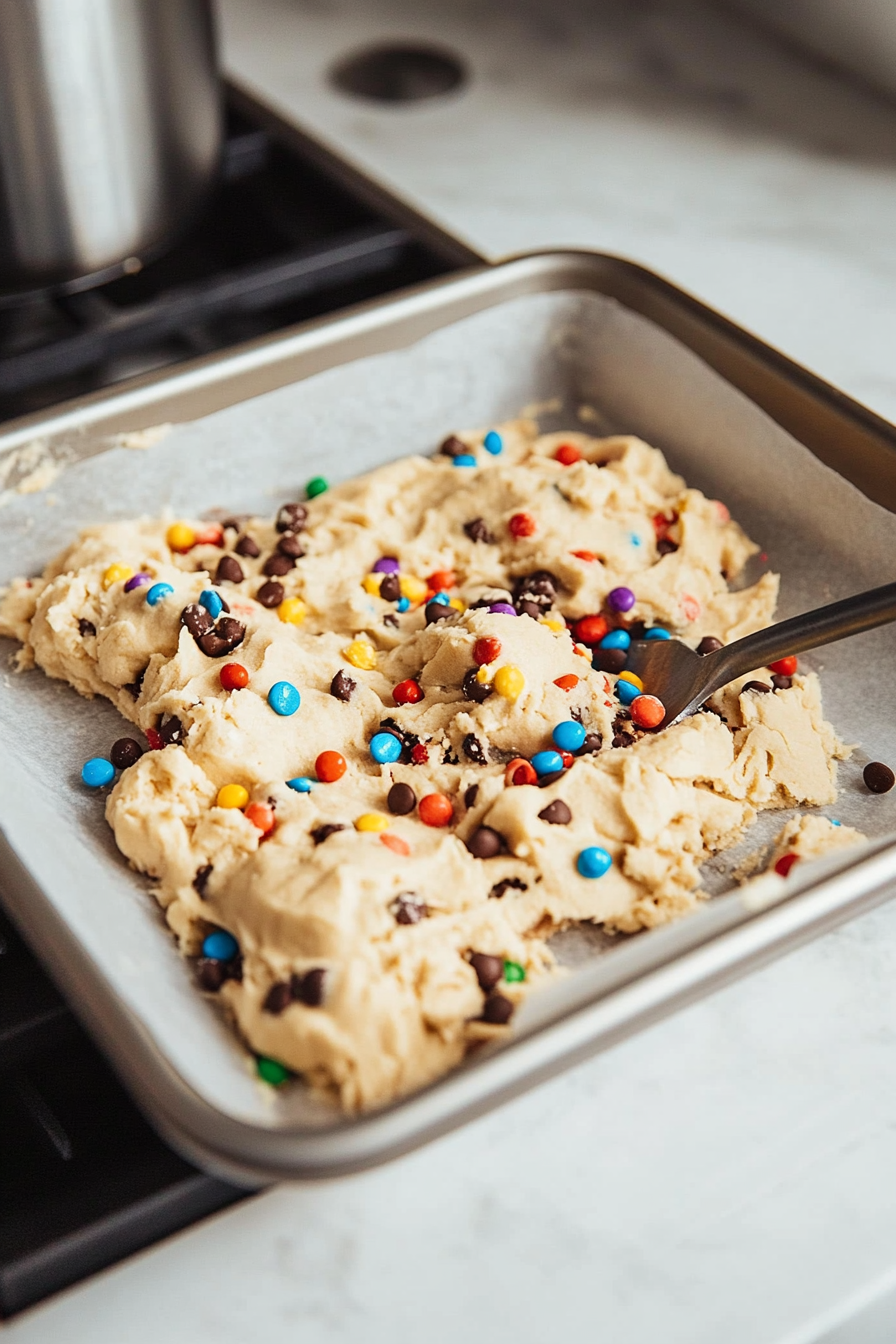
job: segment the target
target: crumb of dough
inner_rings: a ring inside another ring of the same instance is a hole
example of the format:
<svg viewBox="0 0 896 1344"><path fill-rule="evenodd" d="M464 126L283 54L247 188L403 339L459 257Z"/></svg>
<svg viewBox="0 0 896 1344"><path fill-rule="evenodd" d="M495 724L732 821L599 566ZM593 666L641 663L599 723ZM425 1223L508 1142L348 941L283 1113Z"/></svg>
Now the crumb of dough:
<svg viewBox="0 0 896 1344"><path fill-rule="evenodd" d="M447 452L398 460L267 519L239 519L216 538L205 523L189 523L203 538L183 555L168 549L166 518L91 526L35 580L14 582L0 599L0 632L21 641L20 662L110 701L157 746L121 773L107 800L107 818L122 853L147 876L185 955L198 958L209 930L228 930L240 954L225 966L197 961L203 985L219 993L252 1051L279 1061L352 1111L381 1105L442 1075L482 1037L504 1033L515 1006L555 969L546 938L576 920L627 933L680 917L701 901L700 866L711 854L737 843L760 809L823 805L836 797L836 761L846 753L823 716L818 680L809 673L764 696L729 687L704 711L658 734L637 729L615 694L617 673L598 670L574 633L577 619L605 612L611 589L629 587L636 604L610 624L635 631L659 624L694 647L708 634L729 642L772 621L779 583L773 573L736 592L727 586L757 549L724 508L672 474L660 452L633 437L594 438L578 430L546 436L522 419L498 427L504 450L495 458L482 449L483 431L464 432L451 442L476 457L476 468L456 467ZM545 787L507 785L507 763L551 749L553 728L576 719L588 733L588 751ZM228 603L232 648L190 632L180 616L210 588ZM103 577L111 564L125 565L174 590L158 604ZM593 845L607 851L612 865L598 881L579 876L576 856ZM283 680L301 691L300 709L286 716L273 712L267 693ZM418 804L432 793L449 800L449 825L424 825ZM346 770L331 783L315 782L315 761L324 751L341 753ZM225 692L219 673L229 660L246 668L248 686ZM250 809L217 805L220 788L241 785ZM381 764L372 758L370 739L383 732L396 743ZM476 641L501 649L477 676ZM576 446L582 458L566 467L554 457L560 444ZM450 602L428 605L430 576ZM399 567L395 578L374 570L384 556ZM514 534L509 520L523 512L533 524Z"/></svg>
<svg viewBox="0 0 896 1344"><path fill-rule="evenodd" d="M774 872L779 861L787 856L794 855L801 861L820 857L833 851L858 845L868 839L863 833L854 828L836 823L823 816L809 814L793 818L784 826L776 839L772 854L766 866L766 871Z"/></svg>

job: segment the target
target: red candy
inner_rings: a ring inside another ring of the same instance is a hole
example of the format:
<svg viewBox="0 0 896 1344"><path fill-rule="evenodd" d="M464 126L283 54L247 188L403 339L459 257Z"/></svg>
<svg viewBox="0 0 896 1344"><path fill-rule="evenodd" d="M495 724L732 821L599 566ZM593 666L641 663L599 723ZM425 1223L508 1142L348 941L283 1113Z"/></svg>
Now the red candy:
<svg viewBox="0 0 896 1344"><path fill-rule="evenodd" d="M515 538L527 538L533 536L538 528L536 522L530 513L521 512L511 516L508 526L511 533Z"/></svg>
<svg viewBox="0 0 896 1344"><path fill-rule="evenodd" d="M575 674L567 674L555 679L554 684L565 691L571 691L577 686L579 679Z"/></svg>
<svg viewBox="0 0 896 1344"><path fill-rule="evenodd" d="M783 856L775 863L774 870L779 876L786 877L794 865L798 862L799 856L791 853Z"/></svg>
<svg viewBox="0 0 896 1344"><path fill-rule="evenodd" d="M655 728L661 724L665 716L665 708L662 702L654 696L641 694L630 704L629 711L632 722L643 728Z"/></svg>
<svg viewBox="0 0 896 1344"><path fill-rule="evenodd" d="M577 621L574 627L574 633L577 640L586 645L592 646L597 644L606 636L610 628L609 623L606 618L601 615L588 615Z"/></svg>
<svg viewBox="0 0 896 1344"><path fill-rule="evenodd" d="M418 682L413 679L408 679L394 686L392 695L396 705L413 704L417 703L424 698L424 693Z"/></svg>
<svg viewBox="0 0 896 1344"><path fill-rule="evenodd" d="M243 814L265 837L273 831L275 824L275 820L273 808L269 804L261 802L252 802L244 809Z"/></svg>
<svg viewBox="0 0 896 1344"><path fill-rule="evenodd" d="M768 665L770 672L784 676L792 676L797 672L798 660L796 656L788 656Z"/></svg>
<svg viewBox="0 0 896 1344"><path fill-rule="evenodd" d="M570 466L580 461L583 455L581 451L576 447L570 444L562 444L557 449L555 453L555 459L565 466Z"/></svg>
<svg viewBox="0 0 896 1344"><path fill-rule="evenodd" d="M531 763L523 758L516 758L507 764L505 772L505 785L510 786L518 786L536 784L538 777Z"/></svg>
<svg viewBox="0 0 896 1344"><path fill-rule="evenodd" d="M413 764L421 765L427 763L429 758L428 748L422 743L418 743L411 748L411 760Z"/></svg>
<svg viewBox="0 0 896 1344"><path fill-rule="evenodd" d="M149 727L145 734L151 750L162 750L166 745L160 734L155 730Z"/></svg>
<svg viewBox="0 0 896 1344"><path fill-rule="evenodd" d="M442 794L434 793L423 797L418 803L418 814L421 821L425 824L432 827L443 827L449 824L453 817L453 806L449 798Z"/></svg>
<svg viewBox="0 0 896 1344"><path fill-rule="evenodd" d="M480 666L489 664L497 660L501 653L502 647L500 640L493 637L484 637L476 640L473 647L472 656L474 663Z"/></svg>
<svg viewBox="0 0 896 1344"><path fill-rule="evenodd" d="M344 757L338 751L328 750L319 754L315 763L315 770L319 781L328 783L338 781L346 773L347 765Z"/></svg>
<svg viewBox="0 0 896 1344"><path fill-rule="evenodd" d="M199 545L204 544L219 547L223 547L224 541L224 535L222 525L215 523L208 525L196 532L195 540L194 544Z"/></svg>
<svg viewBox="0 0 896 1344"><path fill-rule="evenodd" d="M237 663L227 663L221 669L219 675L221 685L223 689L230 691L245 688L249 682L249 673L245 667Z"/></svg>
<svg viewBox="0 0 896 1344"><path fill-rule="evenodd" d="M450 589L456 586L457 580L455 572L449 569L444 570L437 570L428 576L427 581L429 587L433 592L437 592Z"/></svg>
<svg viewBox="0 0 896 1344"><path fill-rule="evenodd" d="M574 762L574 757L572 753L563 750L558 754L560 754L563 764L564 769L569 769Z"/></svg>

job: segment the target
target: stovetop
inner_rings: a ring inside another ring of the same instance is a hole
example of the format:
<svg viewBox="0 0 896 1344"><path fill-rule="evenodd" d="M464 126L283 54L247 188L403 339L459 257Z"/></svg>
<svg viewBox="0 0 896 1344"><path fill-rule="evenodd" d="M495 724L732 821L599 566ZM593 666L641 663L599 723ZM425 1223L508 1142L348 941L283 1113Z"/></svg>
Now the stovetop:
<svg viewBox="0 0 896 1344"><path fill-rule="evenodd" d="M142 373L229 346L456 269L475 259L466 249L402 207L239 93L231 91L222 181L203 215L170 252L103 287L78 294L45 293L0 303L0 420L8 420ZM240 1198L247 1193L199 1171L168 1148L149 1127L37 962L0 911L0 1316L7 1316Z"/></svg>

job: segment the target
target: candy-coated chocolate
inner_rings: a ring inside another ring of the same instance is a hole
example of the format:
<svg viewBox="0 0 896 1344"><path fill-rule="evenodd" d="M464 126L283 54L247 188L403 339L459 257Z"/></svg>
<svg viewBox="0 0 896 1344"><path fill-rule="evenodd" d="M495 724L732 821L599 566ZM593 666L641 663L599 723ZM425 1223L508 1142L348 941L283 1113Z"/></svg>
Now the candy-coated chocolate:
<svg viewBox="0 0 896 1344"><path fill-rule="evenodd" d="M166 541L170 549L178 553L187 553L196 543L196 533L187 523L177 522L167 528Z"/></svg>
<svg viewBox="0 0 896 1344"><path fill-rule="evenodd" d="M291 1078L290 1070L278 1061L263 1056L256 1059L256 1070L260 1078L271 1086L279 1087Z"/></svg>
<svg viewBox="0 0 896 1344"><path fill-rule="evenodd" d="M569 466L573 465L581 460L583 455L579 449L571 444L561 444L556 450L554 455L556 460L564 466Z"/></svg>
<svg viewBox="0 0 896 1344"><path fill-rule="evenodd" d="M596 846L590 846L580 851L576 861L577 870L582 877L590 879L596 879L605 875L612 865L612 857L604 848Z"/></svg>
<svg viewBox="0 0 896 1344"><path fill-rule="evenodd" d="M124 582L130 579L134 573L133 569L128 565L121 563L113 563L106 568L102 576L101 583L104 590L108 590L112 585L118 582Z"/></svg>
<svg viewBox="0 0 896 1344"><path fill-rule="evenodd" d="M305 604L299 597L289 597L280 602L277 608L278 617L283 623L298 625L304 621L307 609Z"/></svg>
<svg viewBox="0 0 896 1344"><path fill-rule="evenodd" d="M374 735L369 744L370 753L373 759L379 763L392 763L398 760L401 754L402 748L401 742L392 733L381 732Z"/></svg>
<svg viewBox="0 0 896 1344"><path fill-rule="evenodd" d="M296 713L301 703L301 697L299 691L293 684L287 681L278 681L270 689L267 696L268 703L273 711L281 717L288 717Z"/></svg>
<svg viewBox="0 0 896 1344"><path fill-rule="evenodd" d="M473 662L479 666L491 664L500 656L502 649L501 641L494 637L482 637L475 641L472 652Z"/></svg>
<svg viewBox="0 0 896 1344"><path fill-rule="evenodd" d="M262 836L267 836L273 832L275 825L275 815L272 806L265 802L250 802L244 810L245 817L261 832Z"/></svg>
<svg viewBox="0 0 896 1344"><path fill-rule="evenodd" d="M390 824L390 819L382 813L371 813L363 814L356 819L354 823L355 829L361 832L382 832L388 829Z"/></svg>
<svg viewBox="0 0 896 1344"><path fill-rule="evenodd" d="M521 669L513 665L507 665L496 670L493 682L494 688L502 697L511 701L517 700L525 688L525 677Z"/></svg>
<svg viewBox="0 0 896 1344"><path fill-rule="evenodd" d="M301 793L310 793L316 782L309 777L295 777L286 781L287 787L296 792Z"/></svg>
<svg viewBox="0 0 896 1344"><path fill-rule="evenodd" d="M503 450L503 440L501 435L497 431L491 430L485 434L483 441L483 446L487 452L494 456L500 455Z"/></svg>
<svg viewBox="0 0 896 1344"><path fill-rule="evenodd" d="M202 955L211 959L223 961L230 961L239 953L239 947L237 941L231 933L222 929L216 929L208 934L202 942Z"/></svg>
<svg viewBox="0 0 896 1344"><path fill-rule="evenodd" d="M476 459L474 455L466 453L456 455L453 459L453 466L458 468L476 467Z"/></svg>
<svg viewBox="0 0 896 1344"><path fill-rule="evenodd" d="M407 596L401 596L396 603L397 612L404 613L410 608L410 602Z"/></svg>
<svg viewBox="0 0 896 1344"><path fill-rule="evenodd" d="M787 656L768 665L770 671L777 674L791 677L796 673L798 665L798 658L795 656Z"/></svg>
<svg viewBox="0 0 896 1344"><path fill-rule="evenodd" d="M621 586L611 590L607 596L607 605L615 612L624 613L629 611L635 604L636 599L633 591L627 587Z"/></svg>
<svg viewBox="0 0 896 1344"><path fill-rule="evenodd" d="M249 683L249 674L246 668L238 663L227 663L220 669L219 678L223 689L230 691L245 688Z"/></svg>
<svg viewBox="0 0 896 1344"><path fill-rule="evenodd" d="M508 526L512 536L518 539L528 538L534 536L537 530L537 524L535 518L527 512L520 512L511 516Z"/></svg>
<svg viewBox="0 0 896 1344"><path fill-rule="evenodd" d="M799 861L799 856L795 854L791 853L785 855L778 859L774 866L774 871L779 875L783 877L787 876L792 868Z"/></svg>
<svg viewBox="0 0 896 1344"><path fill-rule="evenodd" d="M574 753L581 747L585 740L586 730L582 723L571 719L558 723L553 730L552 737L555 746L562 751Z"/></svg>
<svg viewBox="0 0 896 1344"><path fill-rule="evenodd" d="M202 591L199 598L199 605L203 607L209 614L213 620L216 620L223 610L223 601L219 595L211 589L207 589Z"/></svg>
<svg viewBox="0 0 896 1344"><path fill-rule="evenodd" d="M393 699L396 705L419 703L424 697L424 693L418 682L413 679L408 679L394 686L393 693Z"/></svg>
<svg viewBox="0 0 896 1344"><path fill-rule="evenodd" d="M457 582L457 577L455 571L450 569L444 569L435 571L429 575L427 581L430 589L434 591L448 590L456 586Z"/></svg>
<svg viewBox="0 0 896 1344"><path fill-rule="evenodd" d="M620 629L609 631L600 641L598 647L602 649L611 649L628 650L631 644L631 636L627 631Z"/></svg>
<svg viewBox="0 0 896 1344"><path fill-rule="evenodd" d="M532 766L538 776L543 776L563 769L563 761L559 751L545 750L535 754L531 759Z"/></svg>
<svg viewBox="0 0 896 1344"><path fill-rule="evenodd" d="M584 616L576 622L573 628L575 638L583 644L596 647L609 631L609 623L605 617L598 614Z"/></svg>
<svg viewBox="0 0 896 1344"><path fill-rule="evenodd" d="M396 557L388 556L383 556L376 561L373 566L372 572L377 574L398 573L400 569L400 563Z"/></svg>
<svg viewBox="0 0 896 1344"><path fill-rule="evenodd" d="M488 608L489 613L516 616L517 612L511 604L503 602L497 602L490 605Z"/></svg>
<svg viewBox="0 0 896 1344"><path fill-rule="evenodd" d="M421 798L418 807L418 816L425 825L432 827L443 827L448 825L453 817L453 806L450 800L445 795L438 793L432 793Z"/></svg>
<svg viewBox="0 0 896 1344"><path fill-rule="evenodd" d="M81 778L84 784L92 788L99 788L108 784L114 779L115 769L111 762L103 758L98 757L89 759L83 766L81 772Z"/></svg>
<svg viewBox="0 0 896 1344"><path fill-rule="evenodd" d="M517 983L525 981L526 977L526 972L524 967L520 963L510 960L505 960L503 967L503 978L506 983Z"/></svg>
<svg viewBox="0 0 896 1344"><path fill-rule="evenodd" d="M450 594L444 591L436 591L428 600L442 605L449 606L451 601Z"/></svg>
<svg viewBox="0 0 896 1344"><path fill-rule="evenodd" d="M154 606L173 594L175 589L169 584L165 582L160 582L151 586L146 595L146 601L149 605Z"/></svg>
<svg viewBox="0 0 896 1344"><path fill-rule="evenodd" d="M353 666L362 670L371 670L375 668L377 663L376 652L372 645L366 640L357 639L351 642L342 652L347 661Z"/></svg>
<svg viewBox="0 0 896 1344"><path fill-rule="evenodd" d="M629 682L619 679L616 684L616 694L623 705L630 706L642 693L641 689Z"/></svg>
<svg viewBox="0 0 896 1344"><path fill-rule="evenodd" d="M152 576L144 572L138 572L127 579L124 585L124 591L128 593L133 591L141 587L152 584Z"/></svg>
<svg viewBox="0 0 896 1344"><path fill-rule="evenodd" d="M329 488L329 482L322 476L315 476L310 479L306 486L306 494L309 499L317 497L326 492Z"/></svg>
<svg viewBox="0 0 896 1344"><path fill-rule="evenodd" d="M641 727L650 729L658 727L662 722L665 716L665 707L659 698L646 694L641 694L631 703L630 712L632 722Z"/></svg>
<svg viewBox="0 0 896 1344"><path fill-rule="evenodd" d="M505 785L512 786L535 785L538 777L535 770L530 762L522 758L516 758L507 764L505 771Z"/></svg>
<svg viewBox="0 0 896 1344"><path fill-rule="evenodd" d="M636 673L626 670L619 674L619 680L630 683L638 689L643 692L644 688L644 683Z"/></svg>
<svg viewBox="0 0 896 1344"><path fill-rule="evenodd" d="M219 789L216 798L216 805L223 808L243 810L249 802L249 792L240 784L226 784Z"/></svg>
<svg viewBox="0 0 896 1344"><path fill-rule="evenodd" d="M318 779L323 782L328 783L337 781L345 775L347 767L346 760L342 754L334 750L326 750L318 755L315 762L315 769Z"/></svg>
<svg viewBox="0 0 896 1344"><path fill-rule="evenodd" d="M578 684L580 679L575 674L566 674L554 680L554 684L564 691L572 691Z"/></svg>
<svg viewBox="0 0 896 1344"><path fill-rule="evenodd" d="M401 856L409 856L411 852L411 847L403 838L391 832L383 832L378 835L380 842L393 852Z"/></svg>
<svg viewBox="0 0 896 1344"><path fill-rule="evenodd" d="M671 639L671 635L669 631L659 626L655 626L645 631L644 640L667 640Z"/></svg>

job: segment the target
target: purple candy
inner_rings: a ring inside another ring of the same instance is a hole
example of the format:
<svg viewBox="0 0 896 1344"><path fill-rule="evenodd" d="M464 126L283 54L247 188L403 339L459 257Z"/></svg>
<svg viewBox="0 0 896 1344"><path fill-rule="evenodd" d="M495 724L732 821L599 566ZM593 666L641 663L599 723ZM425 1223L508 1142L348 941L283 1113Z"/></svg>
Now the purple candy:
<svg viewBox="0 0 896 1344"><path fill-rule="evenodd" d="M611 610L619 612L628 612L634 605L636 600L635 595L628 587L617 587L610 591L607 598L607 603Z"/></svg>
<svg viewBox="0 0 896 1344"><path fill-rule="evenodd" d="M152 576L146 573L141 572L134 575L125 582L124 589L125 592L129 592L153 582Z"/></svg>
<svg viewBox="0 0 896 1344"><path fill-rule="evenodd" d="M501 602L497 602L487 607L490 613L511 615L516 616L517 614L513 606L507 603Z"/></svg>
<svg viewBox="0 0 896 1344"><path fill-rule="evenodd" d="M400 566L398 559L394 557L383 556L374 564L372 572L377 573L386 574L399 572Z"/></svg>

